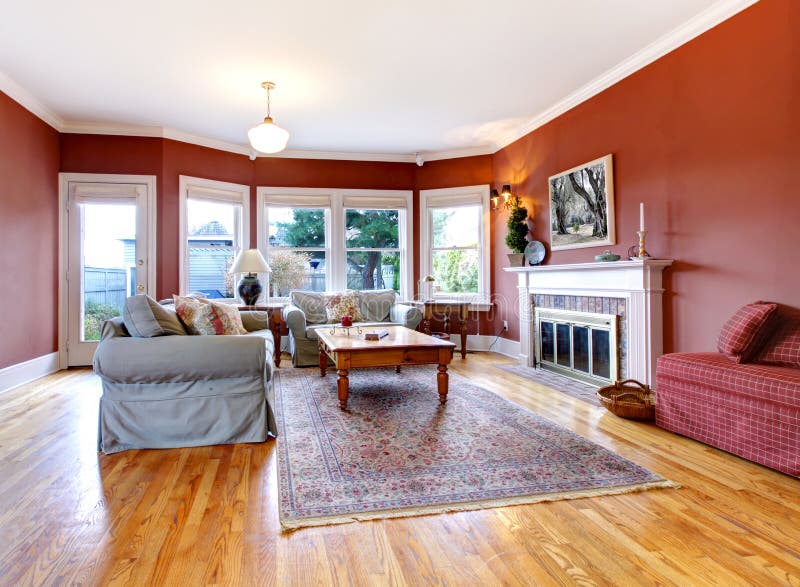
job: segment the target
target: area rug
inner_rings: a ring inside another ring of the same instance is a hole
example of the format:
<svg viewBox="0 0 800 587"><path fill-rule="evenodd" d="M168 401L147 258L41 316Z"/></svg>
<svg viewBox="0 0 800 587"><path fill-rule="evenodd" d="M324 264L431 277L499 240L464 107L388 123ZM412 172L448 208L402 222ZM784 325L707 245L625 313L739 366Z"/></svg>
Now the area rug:
<svg viewBox="0 0 800 587"><path fill-rule="evenodd" d="M597 406L601 406L596 394L598 387L581 382L575 380L544 369L536 369L529 367L516 364L505 364L501 365L495 365L494 367L514 374L530 380L590 404Z"/></svg>
<svg viewBox="0 0 800 587"><path fill-rule="evenodd" d="M347 412L338 408L335 373L321 379L317 369L279 370L276 377L276 400L279 501L280 522L284 529L375 519L457 511L630 492L677 485L601 447L452 373L447 404L439 405L434 367L408 367L398 374L392 369L369 369L350 371L350 392Z"/></svg>

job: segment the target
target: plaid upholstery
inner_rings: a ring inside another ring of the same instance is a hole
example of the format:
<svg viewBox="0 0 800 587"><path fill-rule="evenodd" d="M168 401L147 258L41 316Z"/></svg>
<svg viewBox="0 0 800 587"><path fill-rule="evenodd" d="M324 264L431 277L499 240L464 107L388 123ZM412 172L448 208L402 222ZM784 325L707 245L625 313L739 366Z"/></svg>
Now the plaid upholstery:
<svg viewBox="0 0 800 587"><path fill-rule="evenodd" d="M800 367L800 317L792 317L783 321L770 340L767 342L762 351L754 361L760 363L782 365L796 367Z"/></svg>
<svg viewBox="0 0 800 587"><path fill-rule="evenodd" d="M723 354L736 363L747 362L759 349L769 334L766 324L777 309L777 303L754 302L739 309L724 325L719 335L717 347L719 352Z"/></svg>
<svg viewBox="0 0 800 587"><path fill-rule="evenodd" d="M800 369L778 366L732 363L725 356L715 353L676 353L662 356L658 360L656 383L657 391L656 422L658 426L714 446L737 455L800 478Z"/></svg>

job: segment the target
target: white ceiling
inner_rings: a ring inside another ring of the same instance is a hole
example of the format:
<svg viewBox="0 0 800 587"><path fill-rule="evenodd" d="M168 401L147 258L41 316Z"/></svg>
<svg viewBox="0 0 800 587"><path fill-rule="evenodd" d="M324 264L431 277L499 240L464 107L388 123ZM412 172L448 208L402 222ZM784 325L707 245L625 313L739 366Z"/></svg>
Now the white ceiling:
<svg viewBox="0 0 800 587"><path fill-rule="evenodd" d="M478 147L489 152L521 135L538 118L571 96L573 101L601 78L610 84L629 72L623 62L638 67L749 4L754 0L407 0L272 1L146 0L123 3L102 0L5 2L0 21L0 71L66 123L79 121L165 127L216 141L245 145L247 130L265 116L265 94L259 83L268 79L278 83L271 100L274 120L291 132L289 149L404 154Z"/></svg>

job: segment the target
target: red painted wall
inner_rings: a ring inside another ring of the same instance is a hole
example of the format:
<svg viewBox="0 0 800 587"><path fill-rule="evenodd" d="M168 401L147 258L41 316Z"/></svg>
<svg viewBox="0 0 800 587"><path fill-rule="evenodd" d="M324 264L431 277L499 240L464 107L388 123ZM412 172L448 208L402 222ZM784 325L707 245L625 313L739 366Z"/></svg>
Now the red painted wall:
<svg viewBox="0 0 800 587"><path fill-rule="evenodd" d="M549 241L547 179L550 175L613 152L618 245L611 249L623 255L636 238L639 202L645 202L648 252L657 257L677 260L666 275L665 320L665 351L712 350L721 325L739 306L757 299L775 300L793 306L800 305L800 200L797 177L800 158L800 4L793 0L764 0L495 154L493 175L497 183L509 182L534 208L537 240ZM495 232L495 285L498 294L515 297L515 279L501 271L502 238ZM547 263L591 262L598 249L580 249L549 254Z"/></svg>
<svg viewBox="0 0 800 587"><path fill-rule="evenodd" d="M416 167L415 200L415 209L419 212L419 191L423 190L475 185L493 184L493 168L491 155L483 155L453 159L449 159L427 162L421 167ZM497 305L489 312L479 314L478 320L470 322L468 332L472 334L496 334L499 330L495 322L495 317L505 310L505 300L494 299ZM497 232L496 213L491 213L492 223L490 229L490 238L492 242ZM415 263L415 284L420 279L419 270L419 251ZM490 276L490 291L494 291L494 262L492 268ZM418 217L417 222L417 229L414 233L415 242L419 243ZM434 323L434 327L438 327L440 323ZM512 301L516 304L516 295Z"/></svg>
<svg viewBox="0 0 800 587"><path fill-rule="evenodd" d="M256 186L343 187L366 189L412 189L414 182L414 164L396 163L270 158L261 158L251 161L249 157L167 139L97 135L67 135L61 137L62 159L61 172L147 174L157 176L158 203L157 290L159 297L167 297L178 290L179 274L179 218L178 203L179 175L185 175L235 183L251 186L251 246L256 247Z"/></svg>
<svg viewBox="0 0 800 587"><path fill-rule="evenodd" d="M3 93L0 94L0 231L0 307L4 308L0 329L0 369L57 351L58 199L59 139L58 132Z"/></svg>

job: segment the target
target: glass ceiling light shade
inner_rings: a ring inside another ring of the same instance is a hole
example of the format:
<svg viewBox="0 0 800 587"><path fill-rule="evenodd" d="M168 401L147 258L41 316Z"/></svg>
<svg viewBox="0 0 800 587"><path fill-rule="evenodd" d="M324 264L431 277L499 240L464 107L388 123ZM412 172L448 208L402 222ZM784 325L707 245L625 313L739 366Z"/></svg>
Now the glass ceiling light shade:
<svg viewBox="0 0 800 587"><path fill-rule="evenodd" d="M254 149L262 153L269 154L280 152L285 149L289 138L289 132L275 124L271 117L270 108L270 91L275 88L274 82L263 82L262 86L267 92L267 115L262 123L252 128L248 132L249 142Z"/></svg>

